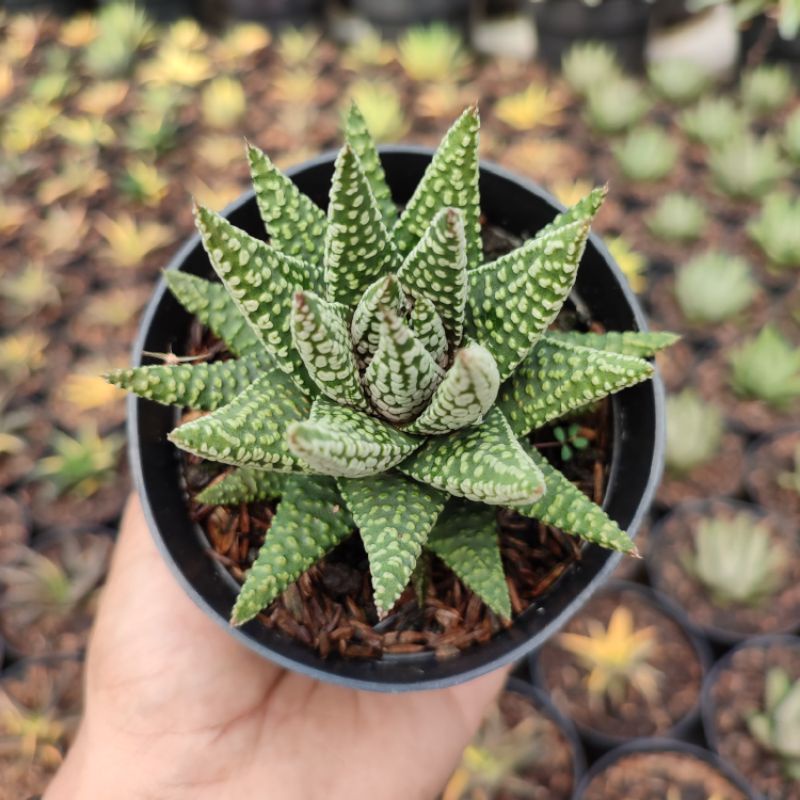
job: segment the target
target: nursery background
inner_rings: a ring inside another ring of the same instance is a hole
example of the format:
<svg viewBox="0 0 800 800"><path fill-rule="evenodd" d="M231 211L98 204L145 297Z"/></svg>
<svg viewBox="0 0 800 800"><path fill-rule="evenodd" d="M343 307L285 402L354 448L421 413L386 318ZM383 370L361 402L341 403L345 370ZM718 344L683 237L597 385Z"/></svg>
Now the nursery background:
<svg viewBox="0 0 800 800"><path fill-rule="evenodd" d="M800 436L800 98L800 5L796 2L577 0L441 0L435 3L228 1L86 4L13 0L0 7L0 746L0 800L41 793L67 750L81 708L81 662L129 483L124 453L124 395L101 375L126 363L142 310L170 256L192 231L192 200L219 211L248 188L245 136L285 168L338 145L342 114L355 99L377 141L436 145L451 120L473 101L481 107L481 155L543 185L566 205L607 181L611 191L595 225L658 329L678 331L683 339L657 359L668 394L667 470L649 521L636 541L645 559L624 561L616 583L602 590L515 678L444 792L444 798L570 798L591 763L577 796L589 798L800 798ZM554 431L563 460L594 444L576 424ZM226 536L225 517L214 528Z"/></svg>

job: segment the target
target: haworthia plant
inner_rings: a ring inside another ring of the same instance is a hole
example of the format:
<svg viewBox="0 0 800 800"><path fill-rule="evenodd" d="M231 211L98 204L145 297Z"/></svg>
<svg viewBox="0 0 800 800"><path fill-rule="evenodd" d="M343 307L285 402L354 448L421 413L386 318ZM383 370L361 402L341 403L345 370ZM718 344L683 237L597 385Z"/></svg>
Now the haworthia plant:
<svg viewBox="0 0 800 800"><path fill-rule="evenodd" d="M409 585L422 590L431 554L439 558L501 618L512 614L500 551L499 508L510 508L597 545L633 553L633 543L612 519L530 446L529 433L564 415L649 378L654 368L646 359L675 340L671 333L551 331L551 326L572 289L592 222L606 192L599 188L555 219L519 248L487 264L482 259L478 181L478 112L473 106L452 125L403 212L394 205L375 146L356 107L346 116L346 143L335 163L327 214L306 197L255 147L248 148L256 196L268 239L251 236L205 208L197 209L197 226L220 284L170 271L166 279L172 294L228 347L225 360L159 364L114 371L108 380L148 399L207 412L176 428L169 438L185 451L232 466L196 497L203 504L231 504L267 500L278 503L274 519L232 612L236 626L254 617L332 548L357 531L367 554L378 616L388 614Z"/></svg>

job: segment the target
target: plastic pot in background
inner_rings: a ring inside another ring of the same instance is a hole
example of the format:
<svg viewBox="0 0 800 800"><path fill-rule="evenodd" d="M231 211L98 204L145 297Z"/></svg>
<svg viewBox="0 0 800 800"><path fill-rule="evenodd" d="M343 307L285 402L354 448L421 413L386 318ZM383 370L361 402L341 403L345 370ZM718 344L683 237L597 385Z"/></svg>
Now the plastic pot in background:
<svg viewBox="0 0 800 800"><path fill-rule="evenodd" d="M734 753L726 754L727 748L723 742L724 738L717 725L717 716L718 704L714 696L715 689L722 676L736 671L736 662L748 651L764 650L763 663L757 666L758 673L765 676L770 658L768 654L769 649L793 651L800 657L800 636L773 635L752 638L738 645L717 662L706 678L703 688L701 703L701 714L705 736L709 746L722 758L727 757L732 760ZM754 791L760 792L759 797L783 797L783 794L765 793L766 787L759 783L769 778L763 767L751 774L752 763L746 763L740 757L737 766L753 786ZM747 757L763 761L769 758L753 739L752 747L747 747ZM726 697L724 708L726 716L734 720L735 709ZM742 709L744 714L750 710L751 698L742 698L747 707ZM749 689L752 684L748 678L739 682ZM741 695L737 684L737 690L732 694L734 698ZM774 787L777 792L781 792L780 788ZM758 697L759 701L763 702L763 697Z"/></svg>
<svg viewBox="0 0 800 800"><path fill-rule="evenodd" d="M775 61L785 61L795 65L800 64L800 36L790 39L784 39L778 33L776 21L768 19L765 15L761 14L751 20L741 31L741 54L743 63L747 64L752 60L757 63L762 60Z"/></svg>
<svg viewBox="0 0 800 800"><path fill-rule="evenodd" d="M128 402L129 451L136 484L150 528L167 563L192 599L215 621L252 650L286 668L321 680L379 692L441 688L465 681L522 658L553 635L580 608L620 562L622 554L586 545L579 560L543 598L517 617L513 624L487 642L443 661L430 654L395 656L369 661L353 661L334 654L325 660L315 651L256 620L234 629L227 622L239 586L224 568L206 554L208 544L198 526L189 520L179 451L165 438L176 424L177 410L131 396ZM661 476L664 432L663 391L657 378L615 395L611 402L613 445L604 509L634 536L649 506ZM644 329L646 325L640 308L625 279L597 236L590 236L578 275L573 299L608 330ZM480 176L481 210L489 222L525 239L551 220L562 207L539 187L495 166L482 164ZM162 279L147 307L133 353L134 365L147 361L144 352L182 352L192 318L166 290ZM402 204L410 198L433 154L431 149L398 146L383 149L381 157L395 201ZM336 153L327 153L288 172L300 189L325 208ZM207 278L214 274L197 235L182 247L169 267ZM230 206L224 214L232 224L256 236L263 236L263 227L252 192Z"/></svg>
<svg viewBox="0 0 800 800"><path fill-rule="evenodd" d="M221 14L225 19L254 21L278 27L287 26L301 26L318 22L323 16L325 4L324 0L218 0L221 10Z"/></svg>
<svg viewBox="0 0 800 800"><path fill-rule="evenodd" d="M586 746L587 753L591 759L597 758L610 750L633 740L642 741L651 738L685 739L692 738L697 731L700 714L700 697L703 681L711 666L713 660L711 650L706 641L693 633L684 623L683 616L670 600L649 587L640 584L623 581L613 581L602 588L602 593L612 595L622 592L639 597L643 603L649 604L677 626L681 631L694 652L701 669L700 685L695 703L692 708L673 724L671 728L652 737L630 737L614 735L583 724L577 720L572 720ZM531 671L535 685L545 693L558 708L552 697L537 652L530 657Z"/></svg>
<svg viewBox="0 0 800 800"><path fill-rule="evenodd" d="M538 34L538 51L542 60L555 69L560 69L562 56L576 43L589 40L603 42L615 50L622 65L631 70L640 71L644 65L644 51L651 10L650 4L641 0L603 0L597 5L589 6L582 0L527 0L533 14Z"/></svg>
<svg viewBox="0 0 800 800"><path fill-rule="evenodd" d="M352 9L383 34L390 37L396 36L409 27L417 25L425 25L435 22L443 22L465 32L468 26L472 0L390 0L352 0Z"/></svg>
<svg viewBox="0 0 800 800"><path fill-rule="evenodd" d="M604 756L593 765L584 777L573 800L641 800L631 789L630 782L626 788L629 793L612 796L601 795L592 790L592 784L621 761L639 756L679 756L706 766L719 775L727 784L727 791L723 796L728 800L759 800L747 784L732 766L720 759L716 754L694 745L679 741L667 739L652 739L635 741L617 748ZM728 794L732 790L738 790L736 795ZM649 798L654 794L643 795ZM657 762L654 758L653 768Z"/></svg>

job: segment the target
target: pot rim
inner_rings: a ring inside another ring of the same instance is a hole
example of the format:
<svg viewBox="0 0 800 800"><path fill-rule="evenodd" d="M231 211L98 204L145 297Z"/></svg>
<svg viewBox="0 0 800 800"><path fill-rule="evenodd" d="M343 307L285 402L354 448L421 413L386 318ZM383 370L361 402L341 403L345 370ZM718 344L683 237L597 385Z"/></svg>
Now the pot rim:
<svg viewBox="0 0 800 800"><path fill-rule="evenodd" d="M461 669L431 677L424 674L421 665L430 663L439 664L430 652L424 660L397 662L407 664L407 683L377 675L373 677L353 677L346 667L327 664L321 659L313 666L286 655L257 640L246 632L248 626L232 627L189 579L170 551L159 529L155 511L146 488L139 437L139 406L146 402L132 394L127 397L128 456L134 485L141 501L143 512L156 545L178 583L200 609L220 627L253 652L281 667L322 681L367 691L396 692L440 689L471 680L521 659L560 629L607 579L624 556L618 552L609 552L602 566L587 579L560 611L535 634L510 643L502 653ZM635 536L652 503L663 472L665 437L664 388L656 370L649 382L653 413L653 446L648 459L648 476L627 529L630 535ZM592 232L588 239L612 277L639 331L648 331L644 313L621 270L598 235ZM491 162L480 159L479 164L481 174L500 181L511 183L560 212L566 209L551 194L535 183ZM138 364L160 303L168 291L163 276L156 286L142 316L132 351L132 363ZM328 150L283 172L288 177L293 178L306 172L333 164L338 150ZM435 150L429 147L413 145L386 145L379 148L379 154L431 158ZM200 244L200 236L196 231L188 238L171 259L166 269L178 269ZM255 196L252 188L223 209L221 214L226 217L244 206ZM621 452L620 425L615 423L620 402L614 400L614 454ZM607 486L614 484L619 466L619 458L612 456ZM468 652L490 646L489 643L470 648Z"/></svg>

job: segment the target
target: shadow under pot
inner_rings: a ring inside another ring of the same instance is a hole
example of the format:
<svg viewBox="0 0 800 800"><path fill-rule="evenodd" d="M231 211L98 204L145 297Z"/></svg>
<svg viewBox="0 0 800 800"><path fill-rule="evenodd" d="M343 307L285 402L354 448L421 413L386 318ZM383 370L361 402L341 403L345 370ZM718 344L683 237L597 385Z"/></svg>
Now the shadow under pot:
<svg viewBox="0 0 800 800"><path fill-rule="evenodd" d="M733 763L761 798L768 800L800 800L800 747L798 743L800 695L800 637L784 636L766 636L753 639L738 646L717 663L705 682L702 701L702 719L708 743L721 757Z"/></svg>
<svg viewBox="0 0 800 800"><path fill-rule="evenodd" d="M713 798L728 800L757 800L747 785L733 769L714 754L696 746L663 738L624 745L605 755L587 773L575 795L575 800L674 800L689 800Z"/></svg>
<svg viewBox="0 0 800 800"><path fill-rule="evenodd" d="M585 770L585 761L582 748L574 726L557 711L544 694L527 682L511 678L503 691L487 712L481 727L464 753L461 761L442 792L442 800L478 800L489 797L505 800L525 800L534 796L540 800L570 800Z"/></svg>
<svg viewBox="0 0 800 800"><path fill-rule="evenodd" d="M796 521L800 521L800 428L793 428L783 432L760 439L752 445L747 454L747 466L745 478L747 489L755 501L766 508L779 509Z"/></svg>
<svg viewBox="0 0 800 800"><path fill-rule="evenodd" d="M794 632L800 625L800 543L795 525L783 515L749 504L723 498L682 504L661 520L653 532L651 547L646 555L646 565L652 584L681 607L690 626L719 645L729 646L757 634Z"/></svg>
<svg viewBox="0 0 800 800"><path fill-rule="evenodd" d="M537 684L548 693L555 706L575 723L590 752L597 754L639 737L680 737L688 734L698 719L702 681L710 660L708 648L684 628L669 603L655 592L638 584L614 582L596 594L578 615L532 658Z"/></svg>

